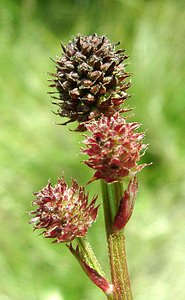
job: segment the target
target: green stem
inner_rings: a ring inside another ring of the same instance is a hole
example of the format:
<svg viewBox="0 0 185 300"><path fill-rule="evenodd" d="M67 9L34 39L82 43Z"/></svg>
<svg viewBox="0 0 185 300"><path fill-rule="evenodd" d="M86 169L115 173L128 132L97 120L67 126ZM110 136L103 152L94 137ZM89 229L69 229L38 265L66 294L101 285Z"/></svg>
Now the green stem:
<svg viewBox="0 0 185 300"><path fill-rule="evenodd" d="M99 262L96 257L89 242L88 242L86 238L76 238L78 244L85 258L90 264L99 274L105 278L106 278L106 276L101 267ZM108 295L106 295L108 300L114 300L114 298L112 294Z"/></svg>
<svg viewBox="0 0 185 300"><path fill-rule="evenodd" d="M112 295L107 295L107 299L110 300L114 300L114 296Z"/></svg>
<svg viewBox="0 0 185 300"><path fill-rule="evenodd" d="M114 300L131 300L132 296L129 277L126 258L125 243L125 239L123 231L116 233L114 233L112 229L115 216L118 210L121 198L123 195L123 187L121 182L111 183L113 184L108 184L103 181L101 181L102 192L105 223L107 238L109 254L110 265L112 282L114 286Z"/></svg>
<svg viewBox="0 0 185 300"><path fill-rule="evenodd" d="M102 276L106 278L106 277L101 267L99 262L94 253L90 244L85 237L83 238L76 238L78 244L82 252L85 259L92 267L93 268Z"/></svg>

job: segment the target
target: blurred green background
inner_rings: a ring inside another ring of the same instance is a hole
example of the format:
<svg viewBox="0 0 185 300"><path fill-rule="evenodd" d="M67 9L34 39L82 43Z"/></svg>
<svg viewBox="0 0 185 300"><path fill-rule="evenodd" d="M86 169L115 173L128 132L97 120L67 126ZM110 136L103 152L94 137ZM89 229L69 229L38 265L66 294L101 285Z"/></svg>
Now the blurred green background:
<svg viewBox="0 0 185 300"><path fill-rule="evenodd" d="M66 43L72 35L97 33L101 35L106 35L114 42L121 41L121 46L130 54L128 70L133 72L131 92L135 95L130 99L129 105L136 108L134 119L140 121L147 130L146 142L151 145L143 161L154 163L151 167L145 169L139 176L140 189L133 216L126 230L128 261L135 300L185 300L184 282L185 260L184 214L185 206L185 140L184 136L185 100L185 63L184 48L185 10L184 1L157 0L153 1L141 0L75 0L0 0L0 110L1 114L0 155L1 159L0 166L1 177L0 192L0 300L100 300L105 298L101 291L96 288L83 273L75 260L64 245L56 245L32 232L32 227L27 224L29 217L25 212L31 210L32 192L37 191L51 178L53 183L64 172L67 182L73 175L82 185L93 173L81 163L82 157L78 155L82 138L76 133L69 133L68 127L54 125L62 120L51 112L52 108L48 94L47 71L54 71L54 65L49 58L60 54L60 41ZM89 238L104 266L107 262L106 249L102 213L100 208L99 219L90 230ZM95 182L89 187L91 194L95 190L99 191L99 184Z"/></svg>

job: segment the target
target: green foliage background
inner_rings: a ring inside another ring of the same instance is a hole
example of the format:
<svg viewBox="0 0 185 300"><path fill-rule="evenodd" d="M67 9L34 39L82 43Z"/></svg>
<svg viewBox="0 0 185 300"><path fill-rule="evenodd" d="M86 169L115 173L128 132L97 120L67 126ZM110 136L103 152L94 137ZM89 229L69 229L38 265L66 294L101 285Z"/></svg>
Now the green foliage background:
<svg viewBox="0 0 185 300"><path fill-rule="evenodd" d="M88 280L64 245L53 245L50 241L38 236L27 223L29 218L25 212L31 210L32 193L44 186L50 177L53 183L64 172L67 182L72 175L83 185L93 173L87 167L81 164L82 157L78 155L82 138L75 133L69 133L68 128L54 125L61 120L50 112L53 108L48 95L47 72L55 69L49 58L60 54L60 41L67 42L75 33L90 34L96 32L101 35L106 34L113 42L121 41L121 45L130 55L128 70L133 71L131 93L135 94L130 100L130 107L136 107L134 119L143 123L143 128L147 128L147 142L151 145L143 161L154 162L152 166L144 170L139 176L140 190L132 219L126 229L128 259L133 291L135 300L185 300L184 278L185 250L184 228L185 164L184 150L185 146L184 130L185 104L184 74L185 66L184 46L185 12L184 1L153 0L91 0L0 0L0 58L1 62L0 91L1 132L0 139L0 168L1 178L0 191L1 195L0 206L0 300L74 300L105 299L104 295ZM104 266L107 261L105 239L103 228L103 216L100 208L99 218L89 233L89 237ZM94 190L99 191L98 181L90 186L91 194Z"/></svg>

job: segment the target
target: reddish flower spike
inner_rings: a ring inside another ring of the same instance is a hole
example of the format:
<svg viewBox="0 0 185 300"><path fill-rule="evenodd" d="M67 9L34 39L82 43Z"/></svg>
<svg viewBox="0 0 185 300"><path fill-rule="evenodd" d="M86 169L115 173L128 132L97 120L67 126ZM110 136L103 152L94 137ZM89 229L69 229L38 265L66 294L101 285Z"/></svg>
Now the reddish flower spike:
<svg viewBox="0 0 185 300"><path fill-rule="evenodd" d="M121 181L125 177L129 176L133 177L137 173L143 169L147 164L138 165L137 163L144 154L148 145L141 143L145 135L142 131L141 133L135 131L140 127L140 123L127 123L125 119L121 117L120 113L116 113L112 116L107 117L103 115L98 120L89 122L85 126L91 135L86 137L85 144L87 148L81 151L90 157L84 163L96 171L93 178L100 179L104 179L107 183Z"/></svg>
<svg viewBox="0 0 185 300"><path fill-rule="evenodd" d="M50 181L42 190L35 194L37 199L33 201L33 205L37 205L39 207L30 213L34 216L29 223L35 223L34 229L39 229L43 228L45 229L43 233L44 237L51 238L55 238L54 242L60 243L61 242L68 242L73 240L77 237L82 237L86 235L88 229L92 224L96 220L97 216L98 207L95 207L95 204L97 197L93 197L92 202L88 205L88 195L85 194L84 187L78 185L78 184L73 178L71 187L68 187L63 178L57 180L57 184L52 188Z"/></svg>

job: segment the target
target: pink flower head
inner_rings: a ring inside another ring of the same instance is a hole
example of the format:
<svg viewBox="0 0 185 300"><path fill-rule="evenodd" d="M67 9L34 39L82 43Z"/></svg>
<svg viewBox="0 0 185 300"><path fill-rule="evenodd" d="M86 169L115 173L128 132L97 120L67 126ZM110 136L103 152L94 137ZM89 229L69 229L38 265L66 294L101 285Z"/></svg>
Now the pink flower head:
<svg viewBox="0 0 185 300"><path fill-rule="evenodd" d="M85 125L87 129L91 134L91 136L87 136L85 141L86 149L82 149L82 152L88 155L89 159L85 160L85 164L95 170L94 178L99 179L103 179L107 182L114 182L122 180L124 177L129 176L133 177L134 175L146 166L146 164L138 165L137 163L145 152L147 145L141 142L146 134L137 132L137 130L141 124L136 122L132 123L127 123L125 119L118 113L116 113L112 116L107 117L102 115L98 120L90 122Z"/></svg>
<svg viewBox="0 0 185 300"><path fill-rule="evenodd" d="M73 178L71 187L68 187L64 180L63 176L61 179L58 179L57 184L52 188L50 181L42 190L35 194L37 199L32 204L39 206L36 210L31 212L31 214L36 215L31 219L30 223L35 223L34 229L44 228L45 230L43 233L44 237L51 238L55 238L55 242L68 242L73 240L77 237L82 237L86 235L88 229L95 220L96 220L97 216L98 207L94 207L97 197L93 197L92 201L88 206L88 195L85 194L84 187L78 185L76 181Z"/></svg>

